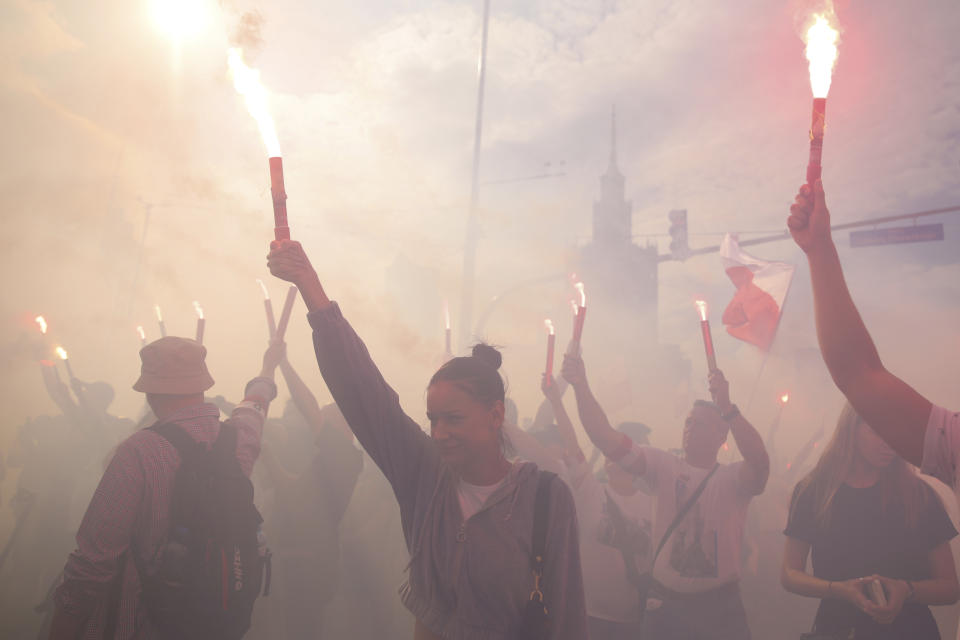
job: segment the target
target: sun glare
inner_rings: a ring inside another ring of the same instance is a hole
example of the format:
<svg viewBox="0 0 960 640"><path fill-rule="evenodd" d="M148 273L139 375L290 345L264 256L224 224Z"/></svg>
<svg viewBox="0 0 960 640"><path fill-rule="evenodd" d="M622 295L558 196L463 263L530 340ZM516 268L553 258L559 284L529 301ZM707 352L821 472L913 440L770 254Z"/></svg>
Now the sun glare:
<svg viewBox="0 0 960 640"><path fill-rule="evenodd" d="M196 35L203 30L209 20L209 14L206 1L198 0L152 0L151 12L154 22L160 30L173 39L179 41Z"/></svg>

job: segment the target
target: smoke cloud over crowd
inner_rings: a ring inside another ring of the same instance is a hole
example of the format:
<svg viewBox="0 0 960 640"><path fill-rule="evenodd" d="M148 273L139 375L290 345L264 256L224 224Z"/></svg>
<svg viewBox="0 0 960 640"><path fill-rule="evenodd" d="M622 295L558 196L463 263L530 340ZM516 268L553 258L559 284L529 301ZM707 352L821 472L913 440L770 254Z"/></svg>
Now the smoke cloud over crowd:
<svg viewBox="0 0 960 640"><path fill-rule="evenodd" d="M444 358L444 307L450 306L454 353L461 354L461 278L470 194L483 2L462 1L193 2L198 27L180 35L158 28L151 0L86 2L12 0L1 10L0 103L6 124L0 190L5 205L0 340L5 419L0 429L0 452L15 450L22 424L58 413L44 389L38 363L62 344L79 379L113 386L112 415L140 420L144 398L130 388L139 374L140 325L148 343L160 337L156 306L170 335L193 337L200 303L214 395L238 403L268 344L261 278L278 317L289 285L269 275L265 262L273 230L268 162L259 133L228 73L227 49L239 46L264 83L283 152L291 236L305 246L331 298L339 302L409 414L426 428L425 385ZM724 232L738 233L741 241L781 233L807 161L810 89L796 17L807 5L751 0L736 3L498 0L491 5L477 204L479 227L472 335L498 346L519 426L533 419L540 405L546 317L556 325L558 363L571 332L571 275L583 268L583 250L594 238L594 204L602 198L601 177L614 165L624 179L634 245L670 257L669 211L687 210L690 250L721 244ZM752 530L778 544L791 485L817 459L816 451L787 472L806 443L827 441L843 404L818 351L809 274L802 252L788 238L745 248L758 257L797 266L770 352L728 336L719 318L736 291L715 252L657 263L644 290L655 315L641 320L600 295L590 299L582 345L597 395L614 421L639 420L650 426L652 445L678 449L684 418L693 400L710 396L695 299L709 300L717 358L735 400L763 436L779 420L769 500L755 502ZM822 171L834 225L960 205L960 6L953 0L911 3L836 1L836 14L844 29L827 112ZM835 234L848 283L887 367L941 406L960 407L960 213L951 212L891 224L944 224L943 241L852 248L844 230ZM316 367L303 301L297 299L286 335L289 358L322 406L332 399ZM765 613L745 590L748 613L757 619L754 637L779 614L808 626L814 603L780 592ZM389 624L408 615L392 594L405 566L402 541L390 532L394 553L380 564ZM15 527L10 508L20 470L10 466L0 484L0 547ZM586 282L587 291L637 287L636 272L609 272L605 284ZM373 523L350 511L342 525L373 541ZM379 487L363 475L354 495L373 501ZM944 607L940 629L951 637L957 613ZM282 383L270 416L281 415L289 393ZM83 506L73 505L68 526L77 527ZM46 335L37 330L38 313L50 324ZM721 461L739 458L732 441ZM98 459L84 473L103 471Z"/></svg>

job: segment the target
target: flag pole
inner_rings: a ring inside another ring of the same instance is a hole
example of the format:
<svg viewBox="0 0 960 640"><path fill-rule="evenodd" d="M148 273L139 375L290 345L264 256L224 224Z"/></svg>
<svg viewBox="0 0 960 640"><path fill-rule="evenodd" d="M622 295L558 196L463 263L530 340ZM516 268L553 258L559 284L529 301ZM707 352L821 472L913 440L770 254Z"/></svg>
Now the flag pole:
<svg viewBox="0 0 960 640"><path fill-rule="evenodd" d="M790 279L780 310L774 330L774 337L769 347L766 351L752 388L746 408L745 413L748 415L754 401L758 387L771 352L776 344L779 333L779 326L785 313L786 308L792 286L794 272Z"/></svg>

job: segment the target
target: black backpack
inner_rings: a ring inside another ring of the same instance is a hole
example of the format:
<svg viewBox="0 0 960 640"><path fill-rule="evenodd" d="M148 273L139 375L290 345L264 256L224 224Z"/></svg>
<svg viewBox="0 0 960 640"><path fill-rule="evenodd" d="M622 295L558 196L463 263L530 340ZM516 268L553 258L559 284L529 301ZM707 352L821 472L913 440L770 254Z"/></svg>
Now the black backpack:
<svg viewBox="0 0 960 640"><path fill-rule="evenodd" d="M170 506L170 530L167 540L159 550L160 565L157 572L149 576L137 562L142 585L142 599L151 622L166 635L186 640L238 640L249 630L253 606L266 577L265 595L269 588L269 553L261 542L260 525L263 520L253 502L253 486L236 459L237 430L230 423L221 423L218 437L210 451L175 424L159 424L150 428L175 446L181 458Z"/></svg>

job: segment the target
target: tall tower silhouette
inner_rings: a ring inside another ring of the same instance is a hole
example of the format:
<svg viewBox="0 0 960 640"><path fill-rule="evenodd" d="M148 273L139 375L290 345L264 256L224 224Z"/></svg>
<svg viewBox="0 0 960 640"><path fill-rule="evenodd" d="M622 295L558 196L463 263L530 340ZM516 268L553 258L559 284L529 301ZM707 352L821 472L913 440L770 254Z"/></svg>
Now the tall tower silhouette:
<svg viewBox="0 0 960 640"><path fill-rule="evenodd" d="M639 246L633 242L632 233L633 204L625 198L625 178L618 165L617 146L617 123L615 107L611 111L609 163L605 172L600 178L600 197L593 205L593 236L590 242L581 249L579 273L586 284L591 300L591 329L598 329L595 325L598 321L611 325L603 328L604 332L610 331L635 354L655 348L657 343L657 285L658 253L656 245Z"/></svg>
<svg viewBox="0 0 960 640"><path fill-rule="evenodd" d="M593 243L612 246L632 244L632 202L625 200L625 179L617 164L617 135L615 106L611 108L611 133L609 162L607 170L600 178L601 186L600 200L593 204Z"/></svg>

